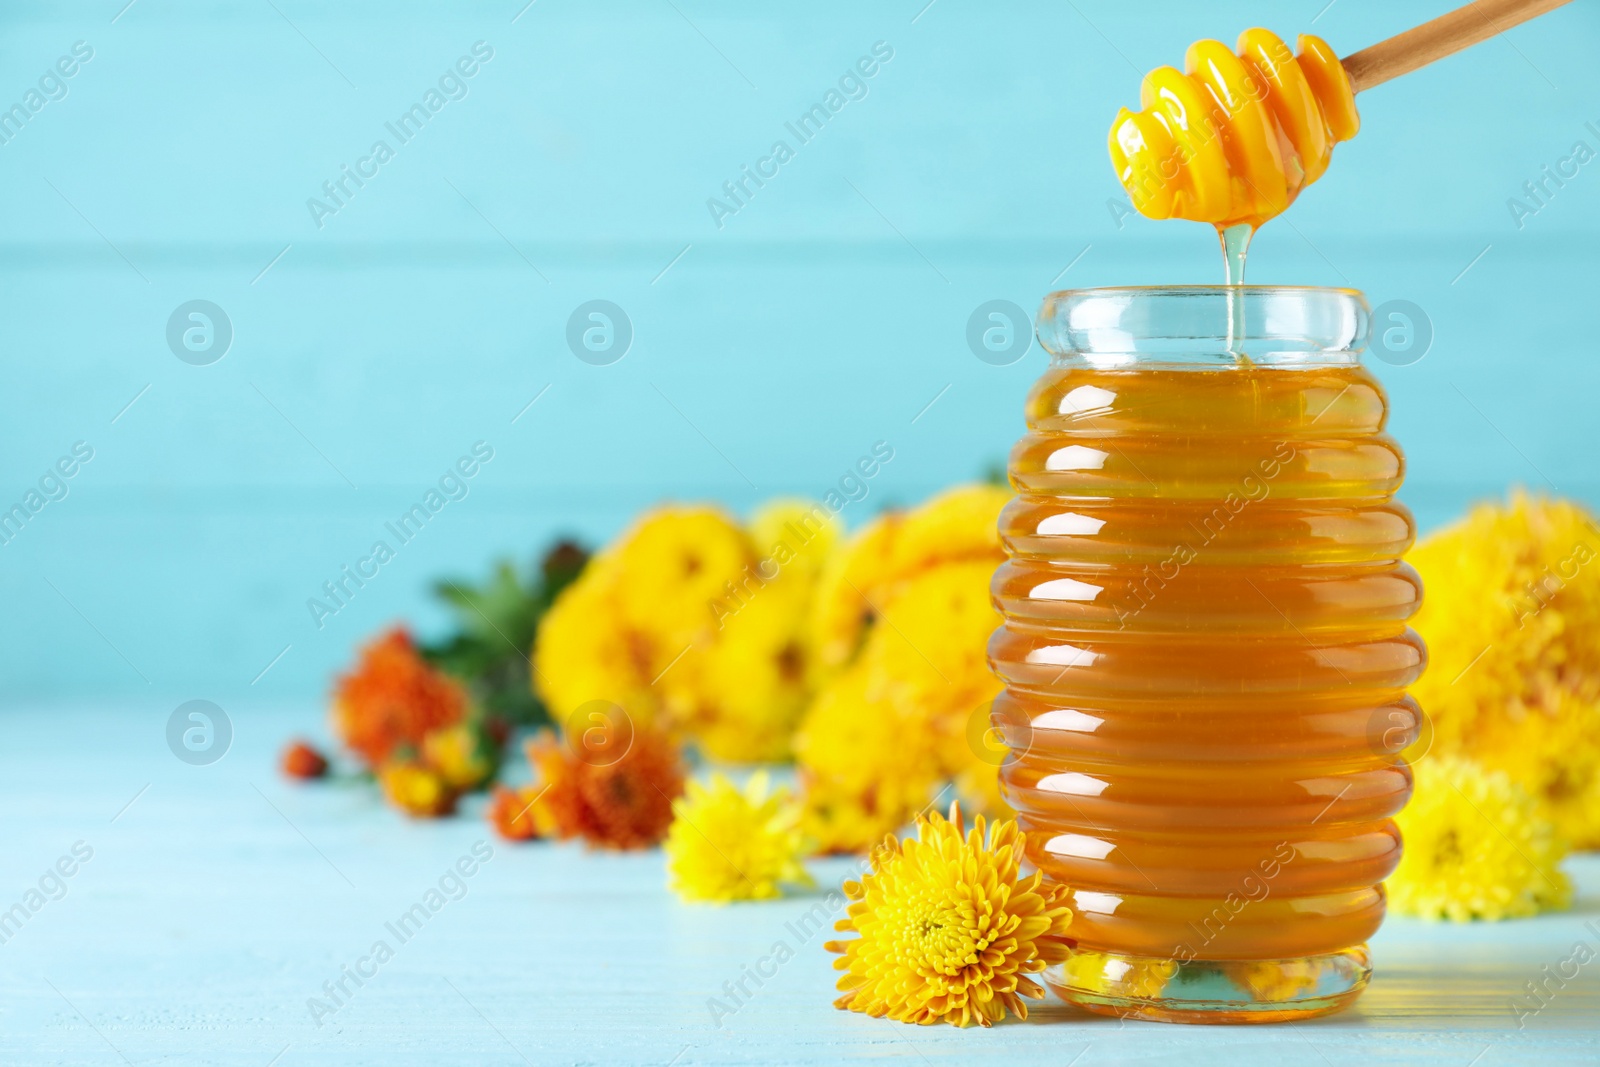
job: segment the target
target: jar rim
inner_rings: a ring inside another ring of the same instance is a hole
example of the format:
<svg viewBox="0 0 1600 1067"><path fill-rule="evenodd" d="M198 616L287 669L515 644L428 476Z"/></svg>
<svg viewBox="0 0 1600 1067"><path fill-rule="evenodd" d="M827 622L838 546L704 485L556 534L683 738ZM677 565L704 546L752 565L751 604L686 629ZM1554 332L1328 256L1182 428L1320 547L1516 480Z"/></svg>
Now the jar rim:
<svg viewBox="0 0 1600 1067"><path fill-rule="evenodd" d="M1157 285L1066 289L1047 295L1036 321L1038 341L1057 361L1084 363L1102 368L1136 366L1233 367L1249 365L1300 368L1356 363L1369 338L1370 312L1365 296L1356 289L1299 285Z"/></svg>
<svg viewBox="0 0 1600 1067"><path fill-rule="evenodd" d="M1217 284L1168 284L1164 285L1133 285L1078 288L1057 290L1047 294L1046 300L1073 295L1136 293L1165 293L1197 295L1204 293L1317 293L1338 294L1364 300L1366 294L1354 288L1290 284L1274 285L1245 284L1241 285Z"/></svg>

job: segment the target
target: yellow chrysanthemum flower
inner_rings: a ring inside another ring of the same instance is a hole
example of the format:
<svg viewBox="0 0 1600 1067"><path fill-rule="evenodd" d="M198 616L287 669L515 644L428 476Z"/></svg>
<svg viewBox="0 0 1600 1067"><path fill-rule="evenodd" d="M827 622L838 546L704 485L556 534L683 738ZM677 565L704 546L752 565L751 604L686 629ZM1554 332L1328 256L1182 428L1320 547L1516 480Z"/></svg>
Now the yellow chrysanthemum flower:
<svg viewBox="0 0 1600 1067"><path fill-rule="evenodd" d="M560 722L589 701L604 700L620 705L636 722L677 726L694 711L700 696L690 649L710 643L716 626L712 606L728 583L738 580L755 561L741 530L725 515L713 508L668 506L646 514L614 544L593 558L576 581L564 591L541 622L535 648L535 687Z"/></svg>
<svg viewBox="0 0 1600 1067"><path fill-rule="evenodd" d="M719 902L768 899L780 896L782 884L810 886L813 881L801 862L803 843L798 826L799 812L787 789L770 790L766 773L753 774L742 790L718 773L706 784L690 781L685 795L673 803L674 818L665 843L669 887L685 900Z"/></svg>
<svg viewBox="0 0 1600 1067"><path fill-rule="evenodd" d="M1406 846L1401 864L1386 884L1390 909L1400 914L1462 922L1475 919L1494 920L1534 915L1540 910L1565 907L1570 902L1571 884L1558 867L1566 850L1533 797L1501 771L1488 770L1468 760L1430 756L1415 767L1415 792L1409 804L1396 818Z"/></svg>
<svg viewBox="0 0 1600 1067"><path fill-rule="evenodd" d="M1484 723L1470 750L1471 757L1504 771L1541 801L1559 836L1581 849L1600 849L1600 702L1591 702L1572 692L1562 691L1551 695L1549 708L1517 717L1502 717Z"/></svg>
<svg viewBox="0 0 1600 1067"><path fill-rule="evenodd" d="M813 583L837 548L840 532L838 521L821 504L796 498L779 498L764 505L752 515L747 525L750 539L758 555L764 560L771 560L786 574Z"/></svg>
<svg viewBox="0 0 1600 1067"><path fill-rule="evenodd" d="M1072 917L1065 887L1042 884L1042 874L1019 877L1024 850L1021 832L1009 819L987 827L981 815L970 832L965 831L959 807L953 805L949 822L937 815L919 820L917 840L887 840L862 881L844 883L852 904L835 929L856 932L857 938L826 943L829 950L842 954L833 964L842 974L836 1007L903 1022L991 1025L1009 1012L1026 1019L1023 997L1042 998L1044 989L1027 976L1067 958L1066 932Z"/></svg>
<svg viewBox="0 0 1600 1067"><path fill-rule="evenodd" d="M735 582L756 562L745 534L732 517L715 508L699 506L670 506L646 514L616 546L616 562L627 584L617 602L625 621L640 632L659 635L673 646L666 655L676 655L683 645L709 637L715 625L709 606L723 594L726 583Z"/></svg>
<svg viewBox="0 0 1600 1067"><path fill-rule="evenodd" d="M1580 847L1600 847L1600 532L1592 515L1573 502L1531 496L1519 491L1505 504L1480 504L1461 522L1422 541L1407 557L1423 578L1428 597L1413 623L1429 647L1430 668L1412 691L1433 722L1433 752L1471 758L1505 771L1546 805L1560 833Z"/></svg>
<svg viewBox="0 0 1600 1067"><path fill-rule="evenodd" d="M887 574L893 539L902 520L900 513L888 512L870 522L853 536L844 547L827 561L819 575L811 621L811 636L820 662L825 669L840 669L857 651L872 613L868 599L877 589L876 580Z"/></svg>
<svg viewBox="0 0 1600 1067"><path fill-rule="evenodd" d="M793 743L805 786L806 831L824 853L864 851L902 827L937 796L940 773L935 738L915 709L893 702L883 691L875 673L858 664L826 686L808 710Z"/></svg>
<svg viewBox="0 0 1600 1067"><path fill-rule="evenodd" d="M890 568L892 575L916 574L938 564L990 559L1002 551L998 531L999 513L1015 494L1009 487L985 483L955 486L906 514L891 555Z"/></svg>
<svg viewBox="0 0 1600 1067"><path fill-rule="evenodd" d="M787 759L794 726L817 682L808 624L817 576L835 543L838 526L826 508L797 500L779 500L764 506L744 529L716 508L667 506L645 515L592 561L543 618L534 650L534 685L560 723L594 700L621 706L632 721L697 740L709 756L736 761Z"/></svg>
<svg viewBox="0 0 1600 1067"><path fill-rule="evenodd" d="M727 618L714 643L697 656L698 682L711 697L696 708L703 716L688 725L706 753L716 759L735 762L778 761L790 759L792 735L810 694L806 676L809 657L799 631L810 589L804 581L783 576L749 599L741 609Z"/></svg>
<svg viewBox="0 0 1600 1067"><path fill-rule="evenodd" d="M989 588L996 564L993 559L940 565L906 583L896 595L879 605L883 612L862 659L884 674L902 699L939 709L931 718L953 720L941 723L940 737L959 743L962 754L951 762L963 765L967 752L965 725L973 710L992 701L1002 688L987 662L987 641L1002 620L991 604Z"/></svg>
<svg viewBox="0 0 1600 1067"><path fill-rule="evenodd" d="M961 798L991 815L1009 813L1000 794L996 759L972 724L1002 688L986 663L987 641L1000 621L989 596L990 579L1003 557L997 534L998 516L1010 493L991 486L972 486L951 491L910 512L887 515L870 524L823 571L812 621L820 660L838 671L821 689L802 721L794 744L807 788L808 825L826 850L864 850L926 804L941 783L954 778Z"/></svg>
<svg viewBox="0 0 1600 1067"><path fill-rule="evenodd" d="M532 660L534 688L558 722L563 722L590 701L603 700L625 709L632 720L649 726L660 718L662 700L649 684L679 649L664 653L660 641L622 626L617 605L622 578L614 558L603 554L591 559L579 578L561 593L539 624Z"/></svg>
<svg viewBox="0 0 1600 1067"><path fill-rule="evenodd" d="M944 564L976 561L989 563L991 571L1004 557L998 538L998 515L1011 496L1010 490L985 484L952 488L911 511L886 513L867 525L825 567L820 576L811 625L822 663L836 667L848 661L859 647L862 631L884 601L903 583Z"/></svg>
<svg viewBox="0 0 1600 1067"><path fill-rule="evenodd" d="M905 826L929 802L925 800L915 801L900 792L870 788L852 790L842 787L836 782L813 779L805 783L802 829L807 841L812 843L818 853L827 855L866 851L871 845ZM933 792L931 784L923 787L923 795Z"/></svg>

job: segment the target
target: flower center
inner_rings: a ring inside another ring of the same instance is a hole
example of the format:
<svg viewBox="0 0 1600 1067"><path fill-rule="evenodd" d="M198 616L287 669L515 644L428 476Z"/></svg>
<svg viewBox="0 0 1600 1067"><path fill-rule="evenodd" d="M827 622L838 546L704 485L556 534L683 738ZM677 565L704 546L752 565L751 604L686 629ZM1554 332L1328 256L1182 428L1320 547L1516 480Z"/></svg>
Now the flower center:
<svg viewBox="0 0 1600 1067"><path fill-rule="evenodd" d="M797 683L804 677L804 661L802 649L795 642L790 642L781 649L777 656L777 664L779 675L786 683L793 684Z"/></svg>
<svg viewBox="0 0 1600 1067"><path fill-rule="evenodd" d="M606 789L610 796L619 806L626 807L630 806L634 800L634 790L626 775L619 773L615 773L607 777Z"/></svg>
<svg viewBox="0 0 1600 1067"><path fill-rule="evenodd" d="M971 959L987 949L989 939L976 937L972 928L957 909L944 902L929 902L907 916L905 945L909 956L919 959L926 969L948 976L959 975Z"/></svg>

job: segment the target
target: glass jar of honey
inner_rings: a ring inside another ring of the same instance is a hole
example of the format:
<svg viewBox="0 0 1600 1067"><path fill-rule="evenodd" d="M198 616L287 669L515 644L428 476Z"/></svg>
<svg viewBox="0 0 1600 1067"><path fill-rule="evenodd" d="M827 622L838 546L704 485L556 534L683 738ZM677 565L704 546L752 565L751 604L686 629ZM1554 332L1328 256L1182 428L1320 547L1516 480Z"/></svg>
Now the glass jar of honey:
<svg viewBox="0 0 1600 1067"><path fill-rule="evenodd" d="M1026 400L1027 433L1012 451L1008 473L1018 495L1000 519L1008 560L995 575L992 594L1005 620L990 644L990 662L1006 686L992 713L1011 750L1002 769L1002 786L1026 833L1029 860L1051 880L1071 887L1073 953L1044 976L1057 995L1088 1010L1170 1022L1288 1021L1336 1011L1356 999L1371 974L1365 943L1384 918L1384 881L1400 860L1401 840L1392 818L1410 797L1411 773L1400 752L1418 737L1423 713L1405 692L1425 668L1425 646L1407 624L1423 596L1417 574L1401 560L1416 533L1410 512L1392 498L1403 478L1403 456L1385 431L1387 396L1360 360L1370 321L1357 291L1299 287L1100 288L1051 294L1040 313L1039 338L1053 360Z"/></svg>

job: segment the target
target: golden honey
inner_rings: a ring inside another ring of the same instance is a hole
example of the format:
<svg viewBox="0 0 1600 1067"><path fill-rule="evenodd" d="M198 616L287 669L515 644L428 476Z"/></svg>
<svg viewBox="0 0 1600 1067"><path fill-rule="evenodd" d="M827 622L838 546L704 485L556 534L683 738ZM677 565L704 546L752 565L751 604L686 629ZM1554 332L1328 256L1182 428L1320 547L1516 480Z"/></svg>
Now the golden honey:
<svg viewBox="0 0 1600 1067"><path fill-rule="evenodd" d="M1193 289L1055 293L1041 317L1041 336L1056 358L1028 395L1025 435L1012 452L1009 475L1018 495L1000 520L1008 559L992 584L1005 623L990 643L991 664L1007 686L993 713L1014 751L1002 769L1003 790L1027 834L1030 861L1071 890L1078 958L1050 984L1083 1006L1163 1018L1305 1017L1346 1004L1367 980L1364 943L1384 917L1383 880L1398 863L1401 842L1391 818L1408 799L1412 778L1398 752L1415 737L1421 713L1404 691L1421 674L1426 652L1406 622L1420 605L1421 583L1402 557L1415 535L1410 512L1392 499L1405 471L1400 449L1385 432L1386 394L1355 357L1366 331L1364 303L1346 290Z"/></svg>
<svg viewBox="0 0 1600 1067"><path fill-rule="evenodd" d="M1334 144L1353 138L1360 127L1351 83L1333 50L1317 36L1300 35L1298 57L1277 36L1261 28L1243 32L1234 51L1214 39L1195 42L1186 53L1184 72L1167 66L1150 71L1141 84L1141 111L1119 110L1108 137L1112 163L1135 209L1152 219L1180 218L1211 223L1220 231L1240 224L1254 229L1284 210L1327 169Z"/></svg>

